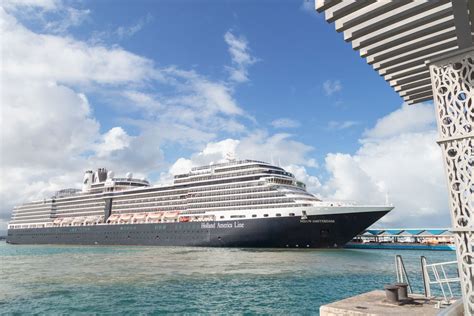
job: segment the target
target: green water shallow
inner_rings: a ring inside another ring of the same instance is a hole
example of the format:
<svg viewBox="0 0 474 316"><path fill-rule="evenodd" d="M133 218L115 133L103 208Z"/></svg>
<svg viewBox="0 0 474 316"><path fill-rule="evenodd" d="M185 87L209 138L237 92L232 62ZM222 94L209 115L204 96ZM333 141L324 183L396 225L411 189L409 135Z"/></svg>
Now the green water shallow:
<svg viewBox="0 0 474 316"><path fill-rule="evenodd" d="M438 251L348 250L282 250L163 247L42 246L10 245L0 242L0 313L5 314L150 314L173 313L204 314L317 314L320 305L370 290L382 288L385 283L395 282L394 265L394 254L402 254L415 287L421 292L419 257L424 254L431 263L455 260L455 253L451 251Z"/></svg>

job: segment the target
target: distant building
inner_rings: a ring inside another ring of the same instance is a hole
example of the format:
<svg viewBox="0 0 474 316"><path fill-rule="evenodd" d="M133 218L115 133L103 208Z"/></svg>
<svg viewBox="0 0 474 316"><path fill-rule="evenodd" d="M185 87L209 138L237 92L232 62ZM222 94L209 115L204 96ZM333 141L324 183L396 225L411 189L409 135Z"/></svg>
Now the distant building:
<svg viewBox="0 0 474 316"><path fill-rule="evenodd" d="M432 244L454 244L454 235L447 229L433 229L426 228L422 229L369 229L358 235L353 240L353 242L370 243L409 243Z"/></svg>

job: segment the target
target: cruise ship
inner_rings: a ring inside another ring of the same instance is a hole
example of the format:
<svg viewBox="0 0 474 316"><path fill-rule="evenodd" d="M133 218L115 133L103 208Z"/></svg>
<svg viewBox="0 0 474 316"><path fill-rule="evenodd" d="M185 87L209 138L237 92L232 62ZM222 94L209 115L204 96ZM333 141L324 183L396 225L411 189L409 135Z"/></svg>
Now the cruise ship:
<svg viewBox="0 0 474 316"><path fill-rule="evenodd" d="M294 175L280 167L264 162L252 160L231 160L226 162L193 168L188 173L175 175L172 186L152 186L147 180L134 178L130 172L124 177L115 177L113 172L102 168L95 171L85 171L82 189L63 189L50 198L26 203L14 208L8 228L7 242L13 244L72 244L95 245L145 245L235 247L314 248L336 248L342 246L390 211L394 207L386 205L355 205L350 203L322 201L307 191L305 184L297 180Z"/></svg>

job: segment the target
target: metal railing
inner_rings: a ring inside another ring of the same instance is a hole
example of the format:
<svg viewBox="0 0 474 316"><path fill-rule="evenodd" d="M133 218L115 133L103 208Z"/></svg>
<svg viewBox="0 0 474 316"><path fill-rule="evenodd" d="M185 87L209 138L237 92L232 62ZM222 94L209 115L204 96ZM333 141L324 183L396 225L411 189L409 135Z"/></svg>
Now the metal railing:
<svg viewBox="0 0 474 316"><path fill-rule="evenodd" d="M453 261L429 264L428 264L425 256L421 256L421 264L425 296L428 298L432 298L431 285L438 285L442 293L444 299L443 303L448 304L452 303L452 300L455 298L452 289L451 283L460 283L459 270L458 272L457 265L458 265L457 261Z"/></svg>
<svg viewBox="0 0 474 316"><path fill-rule="evenodd" d="M410 280L406 271L404 263L401 255L396 255L395 260L395 261L397 280L398 283L406 283L408 286L408 291L409 293L413 293Z"/></svg>

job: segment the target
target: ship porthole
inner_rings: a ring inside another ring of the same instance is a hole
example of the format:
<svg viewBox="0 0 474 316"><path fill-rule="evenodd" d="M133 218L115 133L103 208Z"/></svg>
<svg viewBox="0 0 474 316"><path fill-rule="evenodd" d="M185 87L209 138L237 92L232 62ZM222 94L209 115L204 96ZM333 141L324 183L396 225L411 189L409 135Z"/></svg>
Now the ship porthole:
<svg viewBox="0 0 474 316"><path fill-rule="evenodd" d="M218 240L221 240L221 238L222 237L218 236Z"/></svg>
<svg viewBox="0 0 474 316"><path fill-rule="evenodd" d="M159 236L157 235L156 234L155 239L159 239Z"/></svg>
<svg viewBox="0 0 474 316"><path fill-rule="evenodd" d="M127 239L130 239L131 238L129 234L127 237Z"/></svg>

